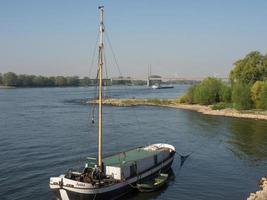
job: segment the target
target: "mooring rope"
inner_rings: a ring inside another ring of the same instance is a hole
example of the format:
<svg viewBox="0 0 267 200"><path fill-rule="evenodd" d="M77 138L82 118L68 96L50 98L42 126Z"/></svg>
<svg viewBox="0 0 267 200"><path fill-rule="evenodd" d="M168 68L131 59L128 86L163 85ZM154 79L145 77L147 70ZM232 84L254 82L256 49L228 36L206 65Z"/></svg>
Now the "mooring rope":
<svg viewBox="0 0 267 200"><path fill-rule="evenodd" d="M195 153L201 149L201 147L206 146L203 144L208 143L210 142L208 141L209 142L204 141L206 142L201 143L199 146L189 153L185 155L180 154L182 153L176 152L178 156L179 154L180 158L180 163L179 170L177 175L179 175L182 168L185 162L191 155ZM221 141L220 139L217 145L221 144L222 143L222 139Z"/></svg>
<svg viewBox="0 0 267 200"><path fill-rule="evenodd" d="M95 195L93 199L94 200L95 200L95 199L97 195L97 193L95 193Z"/></svg>

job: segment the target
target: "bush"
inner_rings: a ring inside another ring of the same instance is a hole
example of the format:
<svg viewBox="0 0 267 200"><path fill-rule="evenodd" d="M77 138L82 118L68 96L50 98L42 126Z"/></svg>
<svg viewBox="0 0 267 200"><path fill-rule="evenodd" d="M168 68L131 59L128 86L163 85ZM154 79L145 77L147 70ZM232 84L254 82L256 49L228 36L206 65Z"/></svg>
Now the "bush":
<svg viewBox="0 0 267 200"><path fill-rule="evenodd" d="M236 109L240 110L244 110L251 109L252 107L252 102L250 92L250 85L239 82L238 82L233 85L232 93L232 97L233 107Z"/></svg>
<svg viewBox="0 0 267 200"><path fill-rule="evenodd" d="M220 80L216 78L213 78L209 77L205 79L198 85L197 85L194 91L194 94L193 99L195 103L203 104L204 105L208 105L224 101L224 99L228 99L228 90L226 85Z"/></svg>
<svg viewBox="0 0 267 200"><path fill-rule="evenodd" d="M190 87L186 93L186 94L181 97L180 96L179 102L182 103L188 103L190 104L195 103L199 104L208 105L220 102L231 102L231 88L225 84L220 80L216 78L213 78L209 77L205 79L199 84L191 87Z"/></svg>
<svg viewBox="0 0 267 200"><path fill-rule="evenodd" d="M197 85L195 85L191 86L187 91L186 94L179 98L179 102L182 103L187 103L192 104L194 101L193 96L194 98L194 92Z"/></svg>
<svg viewBox="0 0 267 200"><path fill-rule="evenodd" d="M180 103L187 103L188 98L186 97L188 96L184 95L180 97L179 96L178 101Z"/></svg>
<svg viewBox="0 0 267 200"><path fill-rule="evenodd" d="M219 94L220 94L220 101L228 103L232 102L231 101L231 94L232 92L230 87L226 85L222 84Z"/></svg>
<svg viewBox="0 0 267 200"><path fill-rule="evenodd" d="M263 81L258 81L256 82L255 82L251 88L251 98L254 104L255 108L261 108L261 102L260 97L261 91L263 87L264 83Z"/></svg>
<svg viewBox="0 0 267 200"><path fill-rule="evenodd" d="M16 74L12 72L9 72L4 74L2 79L3 85L8 86L17 86L18 82L18 78Z"/></svg>
<svg viewBox="0 0 267 200"><path fill-rule="evenodd" d="M219 110L231 107L231 104L222 102L215 104L211 106L211 109L214 110Z"/></svg>

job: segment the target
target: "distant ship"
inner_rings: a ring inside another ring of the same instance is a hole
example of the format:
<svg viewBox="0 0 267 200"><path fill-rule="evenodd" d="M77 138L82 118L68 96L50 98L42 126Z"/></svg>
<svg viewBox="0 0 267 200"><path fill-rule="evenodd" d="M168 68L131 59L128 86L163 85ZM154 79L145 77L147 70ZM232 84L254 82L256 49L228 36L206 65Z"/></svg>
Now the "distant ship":
<svg viewBox="0 0 267 200"><path fill-rule="evenodd" d="M165 86L159 85L152 85L151 88L154 89L170 89L175 87L171 85L163 85Z"/></svg>
<svg viewBox="0 0 267 200"><path fill-rule="evenodd" d="M69 170L66 174L61 175L57 177L51 177L49 184L50 188L54 193L57 199L66 200L81 199L92 200L101 199L112 199L120 197L137 188L137 184L154 176L165 171L166 172L170 169L176 152L175 147L169 144L159 143L135 148L102 158L102 117L103 83L102 83L104 59L103 58L104 42L103 38L104 32L104 21L103 23L104 6L99 6L100 16L100 28L99 26L100 36L98 50L98 85L99 92L98 99L98 159L88 157L85 161L85 168L81 171L73 171Z"/></svg>

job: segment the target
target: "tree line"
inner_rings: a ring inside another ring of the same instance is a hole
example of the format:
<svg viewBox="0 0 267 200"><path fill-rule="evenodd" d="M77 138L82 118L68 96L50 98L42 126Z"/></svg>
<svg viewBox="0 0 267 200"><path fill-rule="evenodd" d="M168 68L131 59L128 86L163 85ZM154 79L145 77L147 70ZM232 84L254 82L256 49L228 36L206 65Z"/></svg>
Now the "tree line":
<svg viewBox="0 0 267 200"><path fill-rule="evenodd" d="M80 78L77 76L53 76L49 77L43 76L29 75L21 74L17 75L16 73L12 72L7 72L9 73L0 74L0 86L23 87L66 87L87 86L95 86L99 80L95 79L91 79L88 77ZM108 85L146 85L146 81L142 80L132 80L128 76L126 80L122 80L125 78L124 77L118 77L122 79L121 80L103 79L103 84L107 86Z"/></svg>
<svg viewBox="0 0 267 200"><path fill-rule="evenodd" d="M6 72L8 73L0 74L0 85L6 86L19 87L57 87L78 86L84 86L95 85L96 83L96 79L91 79L87 77L81 78L77 76L66 76L68 77L62 76L53 76L49 77L32 75L28 75L22 74L18 75L12 72Z"/></svg>
<svg viewBox="0 0 267 200"><path fill-rule="evenodd" d="M239 110L258 109L267 109L267 54L263 55L259 52L255 51L249 53L243 58L234 63L235 67L230 73L229 76L230 83L225 83L218 79L217 78L209 77L203 80L200 84L194 85L188 89L185 95L180 98L181 103L199 104L206 105L213 105L213 109L220 109L228 107L232 107Z"/></svg>

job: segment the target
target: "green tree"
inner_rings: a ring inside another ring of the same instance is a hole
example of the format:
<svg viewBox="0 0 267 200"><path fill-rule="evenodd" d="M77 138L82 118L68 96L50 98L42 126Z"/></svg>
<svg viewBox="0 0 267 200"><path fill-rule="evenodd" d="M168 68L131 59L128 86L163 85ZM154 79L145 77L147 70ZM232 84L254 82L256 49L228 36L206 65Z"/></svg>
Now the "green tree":
<svg viewBox="0 0 267 200"><path fill-rule="evenodd" d="M79 77L77 76L72 76L70 77L66 77L67 85L70 86L79 86Z"/></svg>
<svg viewBox="0 0 267 200"><path fill-rule="evenodd" d="M17 86L24 87L30 87L34 86L33 84L33 80L35 76L33 75L25 75L24 74L16 76L18 77L17 80Z"/></svg>
<svg viewBox="0 0 267 200"><path fill-rule="evenodd" d="M232 93L232 97L233 107L236 109L240 110L244 110L251 109L252 107L252 103L250 91L250 85L239 82L238 82L233 85Z"/></svg>
<svg viewBox="0 0 267 200"><path fill-rule="evenodd" d="M194 96L193 98L196 104L197 103L207 105L208 105L222 101L222 93L221 95L223 83L219 79L210 77L209 77L205 79L198 85L197 85L194 91Z"/></svg>
<svg viewBox="0 0 267 200"><path fill-rule="evenodd" d="M264 82L262 81L256 81L251 88L251 98L255 106L256 109L261 108L261 103L260 96L262 88L264 84Z"/></svg>
<svg viewBox="0 0 267 200"><path fill-rule="evenodd" d="M183 96L179 99L181 103L196 103L206 105L214 104L215 103L222 102L229 103L231 100L231 88L224 83L220 80L216 78L210 77L208 77L203 80L200 84L190 87L184 96Z"/></svg>
<svg viewBox="0 0 267 200"><path fill-rule="evenodd" d="M222 83L219 93L220 97L220 102L230 103L231 102L231 98L232 92L230 87L225 84Z"/></svg>
<svg viewBox="0 0 267 200"><path fill-rule="evenodd" d="M197 86L198 85L194 85L190 87L189 88L186 93L186 94L181 97L180 96L179 102L182 103L186 103L193 104L194 102L194 93Z"/></svg>
<svg viewBox="0 0 267 200"><path fill-rule="evenodd" d="M56 78L54 77L48 77L46 82L46 86L52 87L50 86L56 86Z"/></svg>
<svg viewBox="0 0 267 200"><path fill-rule="evenodd" d="M260 108L265 109L267 109L267 81L265 81L262 86L259 97L260 107Z"/></svg>
<svg viewBox="0 0 267 200"><path fill-rule="evenodd" d="M259 80L263 80L267 75L267 57L260 54L260 52L254 51L245 56L245 58L239 60L235 63L235 67L230 73L229 77L232 83L239 82L245 83L248 84L252 84L257 81Z"/></svg>
<svg viewBox="0 0 267 200"><path fill-rule="evenodd" d="M9 73L5 73L3 76L3 85L8 86L17 86L17 80L18 82L17 77L17 75L16 74L12 72L7 72Z"/></svg>
<svg viewBox="0 0 267 200"><path fill-rule="evenodd" d="M0 85L3 85L2 76L1 72L0 75Z"/></svg>
<svg viewBox="0 0 267 200"><path fill-rule="evenodd" d="M48 86L47 83L49 79L47 77L39 76L35 76L33 79L33 85L36 87L43 87Z"/></svg>
<svg viewBox="0 0 267 200"><path fill-rule="evenodd" d="M90 81L89 77L85 77L79 81L79 85L82 86L89 86L90 85Z"/></svg>
<svg viewBox="0 0 267 200"><path fill-rule="evenodd" d="M62 86L67 86L67 79L65 77L61 76L57 76L56 78L55 76L55 86L64 87Z"/></svg>

